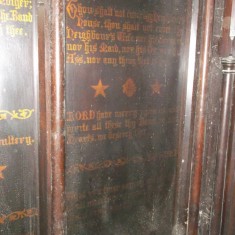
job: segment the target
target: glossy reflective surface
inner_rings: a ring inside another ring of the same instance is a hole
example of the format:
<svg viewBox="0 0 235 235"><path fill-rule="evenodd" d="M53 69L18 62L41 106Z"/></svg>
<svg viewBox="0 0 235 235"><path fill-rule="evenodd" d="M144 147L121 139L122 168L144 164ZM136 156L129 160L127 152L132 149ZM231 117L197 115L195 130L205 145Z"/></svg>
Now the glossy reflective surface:
<svg viewBox="0 0 235 235"><path fill-rule="evenodd" d="M38 124L37 117L38 113L37 102L37 88L38 83L37 72L37 52L35 22L35 1L25 1L23 5L18 1L0 1L0 90L1 94L0 103L0 211L0 234L36 234L38 227L37 221L39 212L38 203L38 178L37 174L38 147Z"/></svg>
<svg viewBox="0 0 235 235"><path fill-rule="evenodd" d="M66 166L65 171L66 203L68 234L154 234L169 235L173 229L174 203L177 161L179 127L179 117L178 112L181 107L180 72L181 55L185 45L184 40L187 2L183 1L93 1L75 1L67 1L66 10Z"/></svg>

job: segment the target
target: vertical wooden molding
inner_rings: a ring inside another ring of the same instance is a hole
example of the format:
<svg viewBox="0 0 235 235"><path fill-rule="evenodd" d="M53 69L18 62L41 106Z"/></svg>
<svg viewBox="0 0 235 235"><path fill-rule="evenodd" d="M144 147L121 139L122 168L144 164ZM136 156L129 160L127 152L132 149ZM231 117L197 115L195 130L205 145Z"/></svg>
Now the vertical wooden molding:
<svg viewBox="0 0 235 235"><path fill-rule="evenodd" d="M214 204L212 209L211 230L211 235L216 235L225 234L223 235L233 234L234 230L231 234L230 228L225 227L231 222L227 223L225 216L229 213L229 209L226 213L227 201L230 198L226 198L230 193L231 188L226 190L226 185L230 184L230 176L232 179L232 170L230 165L231 161L231 153L233 138L233 128L234 121L232 115L234 112L234 89L235 75L234 38L230 36L231 26L235 19L232 15L232 8L235 4L235 0L224 0L225 4L223 22L223 28L222 35L221 39L219 43L219 50L220 56L225 57L222 59L223 77L222 107L221 112L220 132L218 149L216 171L214 194ZM229 216L228 220L232 220Z"/></svg>
<svg viewBox="0 0 235 235"><path fill-rule="evenodd" d="M181 234L185 234L187 229L187 211L189 195L189 190L188 190L190 182L189 183L190 167L191 159L190 152L192 145L193 121L192 123L193 103L193 93L194 85L195 65L196 55L197 33L198 28L199 8L199 0L193 0L188 3L187 13L188 11L187 23L186 44L185 42L184 55L182 61L184 64L182 80L183 92L180 92L184 95L181 99L182 106L182 110L180 111L180 115L182 126L178 128L181 130L180 136L178 157L177 184L175 204L175 210L174 227L173 234L176 235Z"/></svg>
<svg viewBox="0 0 235 235"><path fill-rule="evenodd" d="M50 178L47 171L49 163L47 151L48 147L47 124L47 107L48 107L46 98L48 93L46 92L47 88L45 73L45 56L46 58L45 51L45 6L44 1L40 0L38 3L37 11L38 15L38 43L39 65L39 94L40 100L39 98L40 116L40 130L39 153L39 200L40 212L39 216L40 220L40 234L48 234L48 229L50 222L48 211L49 206L47 198L48 194L48 180L50 183Z"/></svg>
<svg viewBox="0 0 235 235"><path fill-rule="evenodd" d="M197 91L196 111L195 126L195 136L194 138L193 149L192 170L190 182L191 182L190 189L189 205L188 218L188 222L187 235L198 235L198 227L199 209L201 188L202 168L202 163L204 150L204 146L206 133L205 125L206 111L206 97L208 81L209 60L211 48L212 32L215 0L207 0L204 4L204 8L202 28L203 32L202 32L200 52L199 75Z"/></svg>
<svg viewBox="0 0 235 235"><path fill-rule="evenodd" d="M230 133L232 128L231 125L232 116L233 100L233 90L235 74L235 57L230 56L222 60L223 70L223 94L222 99L223 97L221 116L220 133L218 151L217 160L216 175L214 195L214 209L212 218L211 235L216 235L221 234L222 222L223 207L224 195L225 182L227 163L229 145Z"/></svg>
<svg viewBox="0 0 235 235"><path fill-rule="evenodd" d="M65 17L64 8L64 4L65 4L63 0L51 0L51 148L52 170L52 216L52 235L59 235L64 234L64 185L65 155L64 125L64 105L65 101L64 88L65 81L64 80L64 34L64 15Z"/></svg>
<svg viewBox="0 0 235 235"><path fill-rule="evenodd" d="M235 170L234 172L235 166L235 139L234 134L235 136L234 130L235 130L234 126L235 122L235 111L234 104L233 102L232 115L230 132L230 133L228 145L226 174L224 198L222 220L222 230L221 234L224 235L234 235L235 231L235 225L234 221L235 215ZM233 86L233 94L232 101L234 102L235 98L235 83ZM233 77L234 81L232 82L235 82L235 80Z"/></svg>

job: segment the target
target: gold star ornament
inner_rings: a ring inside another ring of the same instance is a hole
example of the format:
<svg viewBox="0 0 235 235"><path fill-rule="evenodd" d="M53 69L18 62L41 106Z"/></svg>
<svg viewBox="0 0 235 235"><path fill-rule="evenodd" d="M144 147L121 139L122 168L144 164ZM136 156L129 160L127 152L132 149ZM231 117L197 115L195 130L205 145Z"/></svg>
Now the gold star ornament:
<svg viewBox="0 0 235 235"><path fill-rule="evenodd" d="M7 167L8 166L0 166L0 180L4 179L3 172Z"/></svg>
<svg viewBox="0 0 235 235"><path fill-rule="evenodd" d="M110 86L106 85L103 85L101 80L100 79L97 85L90 86L93 87L91 88L95 90L95 94L94 97L96 97L100 95L104 97L106 97L105 90Z"/></svg>

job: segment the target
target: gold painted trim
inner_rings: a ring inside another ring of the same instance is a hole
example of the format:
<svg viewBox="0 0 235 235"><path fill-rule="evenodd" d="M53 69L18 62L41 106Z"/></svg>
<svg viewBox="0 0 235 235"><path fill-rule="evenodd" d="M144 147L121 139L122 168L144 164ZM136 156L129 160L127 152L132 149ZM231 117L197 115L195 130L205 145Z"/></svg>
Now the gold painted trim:
<svg viewBox="0 0 235 235"><path fill-rule="evenodd" d="M121 158L113 160L106 160L101 162L81 163L76 164L69 167L68 166L67 173L70 174L74 174L84 172L89 172L97 170L105 169L113 167L120 167L125 166L129 164L140 164L153 162L159 159L160 158L173 158L177 157L177 150L173 150L169 151L164 151L156 155L150 155L146 157L142 156L136 156L132 158Z"/></svg>
<svg viewBox="0 0 235 235"><path fill-rule="evenodd" d="M33 112L34 112L34 109L20 109L17 111L13 110L13 111L4 110L0 110L0 121L9 119L12 120L14 119L23 120L27 119L31 117Z"/></svg>
<svg viewBox="0 0 235 235"><path fill-rule="evenodd" d="M5 224L7 222L12 222L26 218L32 217L34 216L38 216L39 214L38 209L36 208L32 208L27 210L25 209L22 211L17 211L12 213L8 215L1 215L0 218L0 224Z"/></svg>

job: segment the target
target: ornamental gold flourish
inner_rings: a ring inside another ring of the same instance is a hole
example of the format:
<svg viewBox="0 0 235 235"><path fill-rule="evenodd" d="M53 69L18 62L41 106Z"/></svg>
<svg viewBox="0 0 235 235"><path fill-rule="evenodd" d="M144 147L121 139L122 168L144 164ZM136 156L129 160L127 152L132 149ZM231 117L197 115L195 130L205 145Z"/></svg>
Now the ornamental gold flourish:
<svg viewBox="0 0 235 235"><path fill-rule="evenodd" d="M17 111L13 110L13 111L4 110L0 110L0 122L1 120L5 120L9 118L10 118L10 120L16 119L20 120L24 120L29 118L31 117L33 112L34 112L34 109L20 109Z"/></svg>
<svg viewBox="0 0 235 235"><path fill-rule="evenodd" d="M136 156L132 158L122 158L111 160L106 160L101 162L85 163L79 163L72 166L68 168L67 172L69 173L67 174L74 174L78 172L86 172L93 171L101 169L105 169L113 167L120 167L124 166L128 164L142 164L143 162L148 163L154 162L160 158L176 158L178 153L176 149L171 151L164 151L160 153L156 154L153 154L146 157L140 156Z"/></svg>
<svg viewBox="0 0 235 235"><path fill-rule="evenodd" d="M9 221L10 222L12 222L26 218L32 217L34 216L38 216L39 214L38 209L36 208L32 208L30 209L26 209L28 210L24 209L23 211L17 211L12 213L8 215L0 215L0 224L3 224Z"/></svg>

